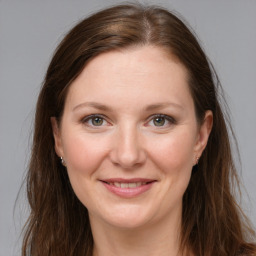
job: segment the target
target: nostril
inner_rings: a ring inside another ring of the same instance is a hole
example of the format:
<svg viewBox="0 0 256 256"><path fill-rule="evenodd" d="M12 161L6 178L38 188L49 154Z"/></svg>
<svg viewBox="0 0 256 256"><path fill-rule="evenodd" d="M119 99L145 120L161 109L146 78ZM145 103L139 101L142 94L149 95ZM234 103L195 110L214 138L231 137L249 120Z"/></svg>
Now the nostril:
<svg viewBox="0 0 256 256"><path fill-rule="evenodd" d="M143 147L141 145L135 138L134 136L122 135L124 136L117 136L116 140L112 145L111 150L109 155L110 159L115 166L118 166L124 169L130 169L137 168L142 165L145 161L146 157L146 154Z"/></svg>

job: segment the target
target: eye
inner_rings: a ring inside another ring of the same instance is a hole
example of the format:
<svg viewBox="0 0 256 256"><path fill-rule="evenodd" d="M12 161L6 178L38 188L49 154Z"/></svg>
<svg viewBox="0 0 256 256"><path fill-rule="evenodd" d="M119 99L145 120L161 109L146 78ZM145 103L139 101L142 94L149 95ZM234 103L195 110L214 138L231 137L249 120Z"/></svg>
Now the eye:
<svg viewBox="0 0 256 256"><path fill-rule="evenodd" d="M84 123L89 126L94 127L98 127L108 125L108 123L105 119L105 117L101 115L98 115L94 114L96 115L92 115L85 117L82 121L82 123Z"/></svg>
<svg viewBox="0 0 256 256"><path fill-rule="evenodd" d="M154 115L150 120L148 124L151 126L160 127L167 127L171 125L171 124L175 124L175 119L167 115L161 114L156 114L158 115Z"/></svg>

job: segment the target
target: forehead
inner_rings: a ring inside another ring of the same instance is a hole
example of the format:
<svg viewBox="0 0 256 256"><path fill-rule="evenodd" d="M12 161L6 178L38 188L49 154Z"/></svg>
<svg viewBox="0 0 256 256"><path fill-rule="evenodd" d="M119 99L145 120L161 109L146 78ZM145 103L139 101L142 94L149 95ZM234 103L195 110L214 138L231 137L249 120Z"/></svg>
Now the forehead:
<svg viewBox="0 0 256 256"><path fill-rule="evenodd" d="M80 76L82 79L91 72L100 72L105 75L109 74L109 72L117 74L126 74L129 72L133 74L131 77L138 75L144 76L142 75L146 74L157 75L165 72L169 67L169 70L176 68L176 74L184 76L184 79L187 75L186 68L182 64L175 55L174 55L168 50L166 48L153 46L147 45L149 46L138 46L103 53L92 59L85 67Z"/></svg>
<svg viewBox="0 0 256 256"><path fill-rule="evenodd" d="M92 101L99 100L102 102L110 104L117 104L126 101L126 104L134 104L135 99L141 103L149 101L153 102L165 101L170 100L179 102L183 104L192 100L188 85L187 72L185 68L178 60L165 50L161 48L148 46L133 48L120 51L113 51L101 54L90 61L75 81L71 84L67 99L67 102Z"/></svg>

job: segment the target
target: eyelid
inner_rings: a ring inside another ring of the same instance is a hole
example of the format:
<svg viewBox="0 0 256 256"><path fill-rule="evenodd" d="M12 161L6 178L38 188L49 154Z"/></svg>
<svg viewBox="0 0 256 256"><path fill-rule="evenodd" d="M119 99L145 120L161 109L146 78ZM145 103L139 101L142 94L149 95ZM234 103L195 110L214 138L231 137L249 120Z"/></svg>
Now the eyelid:
<svg viewBox="0 0 256 256"><path fill-rule="evenodd" d="M89 125L87 121L93 118L98 117L104 119L109 125L110 123L105 115L101 114L91 114L81 119L82 124L83 123L87 123L89 127L98 128L105 126L107 125L103 125L96 127L98 126ZM176 124L177 122L174 117L164 114L162 114L158 113L160 114L155 114L150 116L146 122L147 124L155 118L159 117L164 118L171 124ZM166 128L166 125L162 126L160 126L157 128ZM156 127L158 126L154 126Z"/></svg>
<svg viewBox="0 0 256 256"><path fill-rule="evenodd" d="M155 118L159 117L164 118L171 124L173 125L177 123L176 119L171 116L164 114L155 114L151 116L150 116L147 122L147 124ZM161 129L162 128L166 128L166 125L162 126L158 126L160 127L154 126Z"/></svg>
<svg viewBox="0 0 256 256"><path fill-rule="evenodd" d="M86 122L89 127L99 128L104 126L106 125L97 126L99 127L90 125L89 126L88 122L90 119L98 117L101 118L109 124L109 121L106 119L108 119L105 115L99 114L90 114L92 115L85 116L85 117L81 119L81 122L85 124Z"/></svg>

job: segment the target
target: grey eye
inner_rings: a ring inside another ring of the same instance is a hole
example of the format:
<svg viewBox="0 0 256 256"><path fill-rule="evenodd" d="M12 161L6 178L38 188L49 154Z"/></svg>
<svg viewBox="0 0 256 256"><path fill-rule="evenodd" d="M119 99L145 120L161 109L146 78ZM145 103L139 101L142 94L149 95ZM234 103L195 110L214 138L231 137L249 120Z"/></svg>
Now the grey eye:
<svg viewBox="0 0 256 256"><path fill-rule="evenodd" d="M104 120L103 118L98 117L94 117L90 119L92 120L91 121L94 126L101 126L103 124Z"/></svg>
<svg viewBox="0 0 256 256"><path fill-rule="evenodd" d="M92 115L85 117L82 121L82 123L87 125L88 126L94 128L92 127L97 127L106 126L108 124L105 118L106 117L104 117L100 115Z"/></svg>
<svg viewBox="0 0 256 256"><path fill-rule="evenodd" d="M153 122L155 126L161 126L165 125L166 120L165 117L157 117L153 119Z"/></svg>

